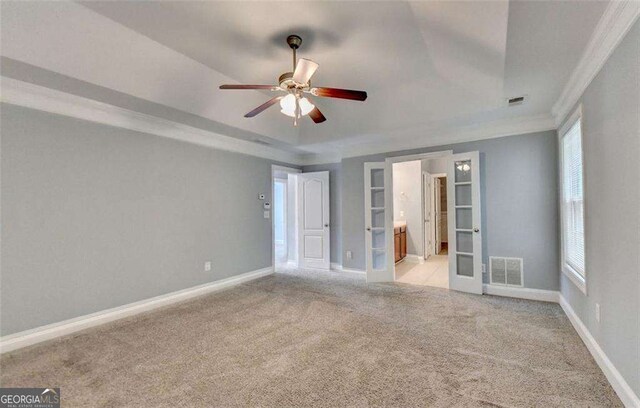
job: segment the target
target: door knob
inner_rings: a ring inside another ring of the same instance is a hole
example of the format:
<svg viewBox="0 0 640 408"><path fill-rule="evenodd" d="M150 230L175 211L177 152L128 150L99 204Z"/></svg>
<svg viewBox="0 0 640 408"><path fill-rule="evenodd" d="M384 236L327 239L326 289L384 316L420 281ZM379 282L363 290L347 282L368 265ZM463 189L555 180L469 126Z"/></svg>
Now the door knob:
<svg viewBox="0 0 640 408"><path fill-rule="evenodd" d="M329 227L329 224L324 224L324 227Z"/></svg>
<svg viewBox="0 0 640 408"><path fill-rule="evenodd" d="M369 227L366 228L367 231L371 231L371 228Z"/></svg>
<svg viewBox="0 0 640 408"><path fill-rule="evenodd" d="M476 233L478 233L480 231L479 228L474 228L473 232L474 231Z"/></svg>

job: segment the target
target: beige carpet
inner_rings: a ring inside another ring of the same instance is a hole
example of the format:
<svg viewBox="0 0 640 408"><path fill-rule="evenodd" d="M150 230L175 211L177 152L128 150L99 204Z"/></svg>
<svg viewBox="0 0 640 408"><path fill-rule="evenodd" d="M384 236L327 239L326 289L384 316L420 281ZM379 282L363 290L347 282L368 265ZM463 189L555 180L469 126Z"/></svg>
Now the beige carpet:
<svg viewBox="0 0 640 408"><path fill-rule="evenodd" d="M89 330L59 340L4 355L0 358L2 387L61 387L63 407L169 407L180 406L343 407L385 406L458 407L474 406L513 407L606 407L623 406L557 304L461 294L443 289L395 284L366 285L361 276L328 272L288 271L177 305Z"/></svg>

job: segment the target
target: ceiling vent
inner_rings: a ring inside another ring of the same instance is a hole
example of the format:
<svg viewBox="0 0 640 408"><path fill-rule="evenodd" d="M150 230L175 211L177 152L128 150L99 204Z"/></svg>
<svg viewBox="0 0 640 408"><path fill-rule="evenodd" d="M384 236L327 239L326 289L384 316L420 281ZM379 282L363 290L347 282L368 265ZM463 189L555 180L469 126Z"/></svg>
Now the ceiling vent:
<svg viewBox="0 0 640 408"><path fill-rule="evenodd" d="M509 107L510 106L522 105L524 103L526 94L522 96L520 96L507 99Z"/></svg>
<svg viewBox="0 0 640 408"><path fill-rule="evenodd" d="M493 285L497 285L521 287L523 286L523 258L490 257L490 283Z"/></svg>

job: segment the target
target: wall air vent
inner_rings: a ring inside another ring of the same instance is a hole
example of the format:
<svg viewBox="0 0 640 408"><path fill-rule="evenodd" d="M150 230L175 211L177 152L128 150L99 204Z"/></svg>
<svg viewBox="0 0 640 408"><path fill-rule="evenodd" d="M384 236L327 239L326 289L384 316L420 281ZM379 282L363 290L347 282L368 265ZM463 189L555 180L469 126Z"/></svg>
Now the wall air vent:
<svg viewBox="0 0 640 408"><path fill-rule="evenodd" d="M490 283L493 285L497 285L521 287L523 286L523 258L490 257Z"/></svg>
<svg viewBox="0 0 640 408"><path fill-rule="evenodd" d="M525 96L521 96L517 97L510 98L506 101L508 101L508 105L511 106L519 105L523 104L525 100Z"/></svg>

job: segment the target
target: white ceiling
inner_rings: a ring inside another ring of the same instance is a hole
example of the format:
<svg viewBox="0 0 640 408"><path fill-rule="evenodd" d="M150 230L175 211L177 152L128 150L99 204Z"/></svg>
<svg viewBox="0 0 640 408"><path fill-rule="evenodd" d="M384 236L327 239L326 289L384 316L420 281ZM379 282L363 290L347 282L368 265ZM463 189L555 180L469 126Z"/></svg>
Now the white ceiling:
<svg viewBox="0 0 640 408"><path fill-rule="evenodd" d="M148 2L118 1L72 3L48 2L2 2L3 72L10 63L19 64L13 75L27 81L37 77L41 84L78 93L109 103L126 103L137 110L177 120L244 139L265 139L288 149L320 153L336 153L355 146L399 143L419 137L427 141L431 133L454 134L456 130L486 122L514 120L549 115L605 8L607 2L519 1L497 1L457 2L227 2L183 1ZM317 126L307 119L298 129L274 108L250 120L242 116L268 98L267 94L254 91L221 91L216 88L223 83L275 83L280 74L291 69L291 53L283 40L292 32L304 37L299 57L310 58L321 65L313 80L314 85L366 90L370 96L364 103L333 99L315 99L328 121ZM507 108L505 98L527 94L526 104Z"/></svg>

